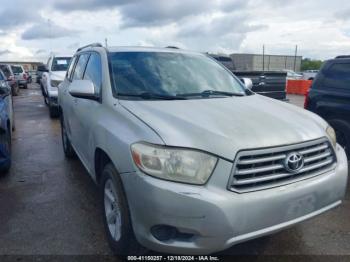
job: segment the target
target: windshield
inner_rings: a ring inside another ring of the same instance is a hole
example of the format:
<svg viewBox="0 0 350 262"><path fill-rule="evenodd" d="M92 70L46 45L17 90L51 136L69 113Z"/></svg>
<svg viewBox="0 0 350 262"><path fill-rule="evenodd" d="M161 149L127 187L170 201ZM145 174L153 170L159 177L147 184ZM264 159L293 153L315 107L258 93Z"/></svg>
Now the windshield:
<svg viewBox="0 0 350 262"><path fill-rule="evenodd" d="M69 65L71 58L72 57L55 57L53 60L52 64L51 71L66 71Z"/></svg>
<svg viewBox="0 0 350 262"><path fill-rule="evenodd" d="M164 52L117 52L109 54L109 62L112 82L114 87L118 94L131 94L135 95L145 93L173 96L200 93L210 90L237 93L242 95L246 94L242 85L229 71L213 60L201 54L191 54Z"/></svg>
<svg viewBox="0 0 350 262"><path fill-rule="evenodd" d="M12 66L12 70L14 74L16 74L23 73L23 71L21 67L19 66Z"/></svg>

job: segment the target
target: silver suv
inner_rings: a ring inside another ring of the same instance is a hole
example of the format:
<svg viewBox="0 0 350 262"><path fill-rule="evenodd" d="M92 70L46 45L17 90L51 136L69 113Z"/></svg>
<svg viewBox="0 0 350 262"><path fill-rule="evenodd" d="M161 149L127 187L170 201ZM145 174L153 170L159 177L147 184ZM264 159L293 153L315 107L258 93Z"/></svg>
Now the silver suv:
<svg viewBox="0 0 350 262"><path fill-rule="evenodd" d="M97 43L79 49L72 59L64 81L60 86L58 100L61 119L63 147L66 157L72 157L76 153L95 182L99 185L106 233L111 247L116 254L134 254L143 250L141 246L161 252L184 254L206 254L226 249L237 243L275 232L320 214L341 204L346 189L348 169L346 156L343 149L337 144L333 129L318 116L289 104L255 94L248 89L230 72L214 60L203 54L169 48L149 48L111 47L107 49Z"/></svg>
<svg viewBox="0 0 350 262"><path fill-rule="evenodd" d="M49 58L46 67L39 69L44 70L41 77L41 83L40 83L45 103L49 107L49 111L50 117L54 118L58 116L58 108L57 104L58 88L59 84L64 80L66 72L70 62L71 56L65 55L56 55L52 54Z"/></svg>

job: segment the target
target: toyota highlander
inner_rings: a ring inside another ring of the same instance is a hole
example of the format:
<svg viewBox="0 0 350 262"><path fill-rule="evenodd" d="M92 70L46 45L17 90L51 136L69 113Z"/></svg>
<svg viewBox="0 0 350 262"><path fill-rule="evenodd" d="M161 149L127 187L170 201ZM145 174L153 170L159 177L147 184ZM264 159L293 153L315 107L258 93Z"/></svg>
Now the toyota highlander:
<svg viewBox="0 0 350 262"><path fill-rule="evenodd" d="M185 254L208 254L226 249L238 243L275 232L316 216L340 205L345 194L348 174L347 158L342 147L337 144L334 130L320 117L296 106L255 94L242 82L215 60L203 54L172 48L103 47L99 44L92 44L77 50L67 71L65 81L60 85L58 98L64 154L68 157L78 156L95 182L99 185L103 218L107 238L112 249L117 254L135 254L147 249L168 253Z"/></svg>

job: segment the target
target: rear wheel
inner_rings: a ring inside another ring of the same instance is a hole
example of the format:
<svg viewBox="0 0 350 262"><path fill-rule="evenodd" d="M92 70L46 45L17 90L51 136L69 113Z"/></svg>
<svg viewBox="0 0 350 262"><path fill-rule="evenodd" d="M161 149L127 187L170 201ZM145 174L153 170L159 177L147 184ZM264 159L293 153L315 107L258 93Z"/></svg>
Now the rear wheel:
<svg viewBox="0 0 350 262"><path fill-rule="evenodd" d="M18 94L19 90L18 85L16 85L12 87L11 92L12 90L12 95L14 96L18 96Z"/></svg>
<svg viewBox="0 0 350 262"><path fill-rule="evenodd" d="M53 106L49 105L49 113L51 118L56 118L60 115L59 114L58 108Z"/></svg>
<svg viewBox="0 0 350 262"><path fill-rule="evenodd" d="M329 123L335 130L337 139L337 143L339 143L344 149L348 157L350 157L350 123L347 122L343 120L333 119L335 120L330 120Z"/></svg>
<svg viewBox="0 0 350 262"><path fill-rule="evenodd" d="M126 197L120 177L118 173L112 164L108 163L104 168L102 172L102 176L100 186L100 193L103 219L105 230L109 244L113 252L117 255L141 254L146 252L146 249L139 244L135 238L132 226L129 209Z"/></svg>
<svg viewBox="0 0 350 262"><path fill-rule="evenodd" d="M62 114L60 119L61 127L61 133L63 149L64 153L67 158L73 158L75 155L75 153L70 141L67 134L66 128L64 122L63 116Z"/></svg>

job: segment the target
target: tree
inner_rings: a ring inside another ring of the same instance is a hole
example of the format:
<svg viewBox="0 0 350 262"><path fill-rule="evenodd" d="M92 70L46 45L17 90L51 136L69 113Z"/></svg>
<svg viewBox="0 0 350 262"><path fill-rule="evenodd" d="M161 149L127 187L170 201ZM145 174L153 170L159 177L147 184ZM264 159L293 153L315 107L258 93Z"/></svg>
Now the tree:
<svg viewBox="0 0 350 262"><path fill-rule="evenodd" d="M319 70L323 63L323 61L319 60L313 60L309 58L304 58L303 60L302 58L301 69L302 71L309 70Z"/></svg>

